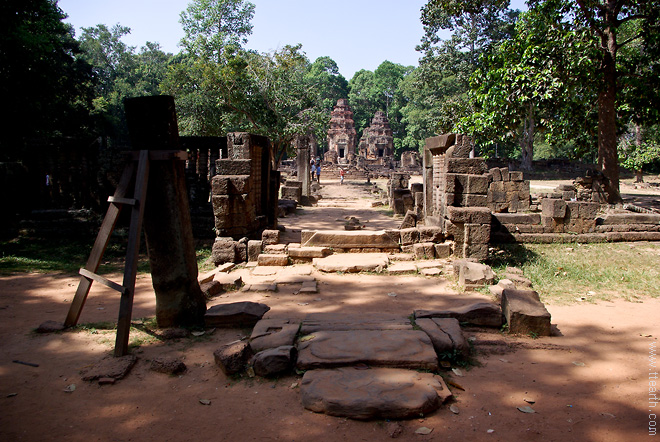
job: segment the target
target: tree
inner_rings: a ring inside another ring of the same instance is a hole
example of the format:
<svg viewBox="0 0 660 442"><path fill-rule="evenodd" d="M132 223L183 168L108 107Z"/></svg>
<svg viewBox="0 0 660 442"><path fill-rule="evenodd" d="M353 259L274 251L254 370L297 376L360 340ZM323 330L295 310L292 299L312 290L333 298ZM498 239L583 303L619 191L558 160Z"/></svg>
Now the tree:
<svg viewBox="0 0 660 442"><path fill-rule="evenodd" d="M88 112L91 105L91 73L88 65L78 57L80 50L74 38L71 26L63 22L66 16L54 0L4 0L0 5L0 93L6 104L6 111L3 115L3 128L0 132L0 149L2 157L13 160L26 155L22 150L26 139L78 134L89 130Z"/></svg>
<svg viewBox="0 0 660 442"><path fill-rule="evenodd" d="M254 17L255 5L245 0L193 0L180 15L180 19L185 35L181 41L182 45L188 53L193 54L205 60L221 61L224 48L228 46L236 46L240 47L247 42L247 36L252 33L251 19Z"/></svg>
<svg viewBox="0 0 660 442"><path fill-rule="evenodd" d="M473 135L478 143L487 146L514 138L519 143L521 155L521 168L531 170L533 155L533 145L537 128L547 133L549 141L572 139L583 139L582 145L591 143L580 134L588 132L590 103L593 96L591 89L584 82L594 70L590 57L584 57L592 43L591 37L583 32L576 32L556 18L557 10L531 10L520 15L514 37L501 43L490 53L483 56L481 67L476 70L471 79L470 98L474 106L474 112L462 118L457 130Z"/></svg>
<svg viewBox="0 0 660 442"><path fill-rule="evenodd" d="M660 125L655 125L646 130L638 124L634 123L630 123L626 132L620 137L619 146L619 155L621 163L626 168L635 172L637 184L643 182L643 171L644 167L660 160Z"/></svg>
<svg viewBox="0 0 660 442"><path fill-rule="evenodd" d="M613 203L621 201L619 190L619 156L617 150L617 107L621 102L621 92L627 89L627 84L643 82L652 92L658 88L658 71L651 71L645 79L641 79L619 62L618 55L623 48L639 40L652 59L658 57L660 26L658 18L660 11L660 3L656 0L608 0L604 1L588 0L579 0L575 2L560 0L535 0L531 2L531 7L553 7L575 26L589 30L594 37L594 47L597 51L594 60L597 64L598 86L598 162L603 175L607 178L606 191L608 202ZM635 35L627 36L624 31L627 24L637 20L640 32Z"/></svg>
<svg viewBox="0 0 660 442"><path fill-rule="evenodd" d="M410 123L412 117L417 124L432 125L428 127L419 126L417 130L426 133L442 133L454 130L458 121L472 112L471 104L467 96L470 76L479 66L482 55L489 53L497 43L511 36L518 11L508 10L509 0L472 0L468 1L448 0L430 0L422 9L421 19L425 30L425 35L417 49L423 56L412 80L416 86L406 85L406 95L411 100L404 110ZM439 33L443 30L449 30L454 32L449 39L442 40ZM425 96L419 96L414 89L424 91Z"/></svg>

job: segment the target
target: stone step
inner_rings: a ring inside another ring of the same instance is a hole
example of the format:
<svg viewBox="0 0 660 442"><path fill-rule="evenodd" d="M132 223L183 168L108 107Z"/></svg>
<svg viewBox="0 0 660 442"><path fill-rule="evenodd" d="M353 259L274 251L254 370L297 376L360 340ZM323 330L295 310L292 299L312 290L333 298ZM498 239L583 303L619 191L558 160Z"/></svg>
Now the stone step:
<svg viewBox="0 0 660 442"><path fill-rule="evenodd" d="M329 256L325 258L314 258L313 264L317 269L326 272L333 272L356 273L364 271L371 272L381 272L386 268L389 262L388 256L383 253L344 253Z"/></svg>
<svg viewBox="0 0 660 442"><path fill-rule="evenodd" d="M422 331L416 330L354 330L352 331L319 331L301 337L298 344L298 356L297 367L302 370L325 368L333 368L361 364L377 367L406 368L432 370L438 370L438 359L430 339L428 335Z"/></svg>
<svg viewBox="0 0 660 442"><path fill-rule="evenodd" d="M355 419L401 419L421 416L434 411L452 395L441 377L430 373L420 373L415 371L389 368L377 368L366 370L357 370L351 367L328 370L312 370L305 373L301 385L302 403L305 408L312 411L330 415Z"/></svg>
<svg viewBox="0 0 660 442"><path fill-rule="evenodd" d="M365 230L353 231L333 230L321 231L301 230L301 243L303 247L326 247L350 249L355 248L367 248L390 249L399 250L398 235L387 233L389 232L383 230L377 231L369 231Z"/></svg>

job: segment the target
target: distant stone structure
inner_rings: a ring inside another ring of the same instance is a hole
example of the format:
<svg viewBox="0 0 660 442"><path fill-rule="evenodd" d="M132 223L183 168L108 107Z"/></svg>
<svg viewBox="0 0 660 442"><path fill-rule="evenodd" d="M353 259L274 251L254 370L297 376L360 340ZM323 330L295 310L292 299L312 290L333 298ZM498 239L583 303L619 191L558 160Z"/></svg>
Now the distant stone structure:
<svg viewBox="0 0 660 442"><path fill-rule="evenodd" d="M331 114L330 126L327 137L328 147L328 152L324 155L324 160L333 164L339 163L343 164L350 163L355 155L356 141L356 133L352 110L351 110L347 99L339 99Z"/></svg>
<svg viewBox="0 0 660 442"><path fill-rule="evenodd" d="M377 111L372 119L370 127L365 129L359 143L359 156L366 159L375 164L384 165L391 161L394 153L393 142L393 134L389 122L385 113L381 111Z"/></svg>
<svg viewBox="0 0 660 442"><path fill-rule="evenodd" d="M268 138L247 133L237 132L227 134L227 157L219 158L216 162L216 174L212 179L212 202L217 236L237 238L259 236L262 230L268 226L275 226L277 222L277 205L279 185L279 172L271 169L270 154L270 142Z"/></svg>

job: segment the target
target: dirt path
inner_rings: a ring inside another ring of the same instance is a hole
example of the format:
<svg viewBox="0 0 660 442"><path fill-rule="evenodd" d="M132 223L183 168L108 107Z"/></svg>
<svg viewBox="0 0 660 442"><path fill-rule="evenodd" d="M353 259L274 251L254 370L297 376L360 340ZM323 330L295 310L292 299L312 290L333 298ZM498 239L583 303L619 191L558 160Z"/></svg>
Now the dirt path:
<svg viewBox="0 0 660 442"><path fill-rule="evenodd" d="M397 425L402 431L398 441L628 441L647 440L649 431L649 347L660 335L660 299L647 299L639 303L623 302L563 306L547 305L560 336L539 339L506 337L496 332L467 331L479 341L497 341L499 345L479 346L478 363L463 376L446 375L465 390L453 389L459 414L452 414L446 406L428 416L396 423L355 421L311 413L300 406L300 376L293 375L272 380L227 378L214 364L212 352L224 344L245 336L250 330L215 330L214 334L171 341L145 336L142 345L133 352L140 358L128 377L109 387L81 381L80 371L110 354L114 345L114 331L96 328L39 336L31 330L47 319L63 321L78 281L74 277L49 274L21 274L0 278L0 441L71 441L186 441L209 440L238 441L387 441ZM461 305L488 298L480 293L459 293L448 280L418 276L392 277L377 275L330 275L314 273L319 282L319 294L296 295L297 285L283 285L276 293L233 292L216 299L212 303L246 300L264 302L272 308L267 316L297 318L311 312L334 312L348 315L374 311L409 315L413 309L434 309ZM369 209L370 201L355 202L355 195L362 195L361 187L333 189L330 183L325 190L341 192L352 204L334 208L338 212L328 216L329 207L284 220L292 226L340 219L342 213ZM95 285L79 322L116 321L119 300L114 292ZM134 319L155 315L155 300L149 275L141 275L137 283ZM148 370L151 359L170 356L183 358L189 370L181 376L169 376ZM414 433L420 426L434 430L428 436ZM368 210L365 220L375 223L381 221ZM517 409L529 405L537 412L529 415ZM14 360L36 363L38 367L16 364ZM63 389L75 383L75 391L68 393ZM211 400L211 405L201 405L200 398ZM393 220L385 215L382 222Z"/></svg>

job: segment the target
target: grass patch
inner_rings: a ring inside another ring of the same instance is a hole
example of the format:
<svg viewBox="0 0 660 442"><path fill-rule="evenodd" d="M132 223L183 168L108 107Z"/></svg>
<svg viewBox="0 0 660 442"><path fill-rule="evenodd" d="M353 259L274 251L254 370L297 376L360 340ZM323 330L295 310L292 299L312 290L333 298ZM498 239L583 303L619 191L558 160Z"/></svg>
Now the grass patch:
<svg viewBox="0 0 660 442"><path fill-rule="evenodd" d="M0 275L7 275L13 273L61 273L74 274L85 265L94 243L94 238L68 238L50 239L20 237L7 241L0 241ZM97 272L99 274L123 272L126 252L126 238L113 236L104 254L102 262ZM197 261L201 273L211 270L214 266L210 259L211 253L211 245L200 245L196 250ZM149 273L150 269L144 241L141 241L141 248L138 264L138 273Z"/></svg>
<svg viewBox="0 0 660 442"><path fill-rule="evenodd" d="M618 298L632 300L642 297L658 297L659 293L657 288L660 277L660 244L656 243L639 242L635 243L565 244L544 244L502 245L499 252L491 260L491 264L498 275L503 278L505 266L515 266L523 270L524 275L532 281L534 288L540 295L543 301L559 304L568 304L584 301L611 300Z"/></svg>

